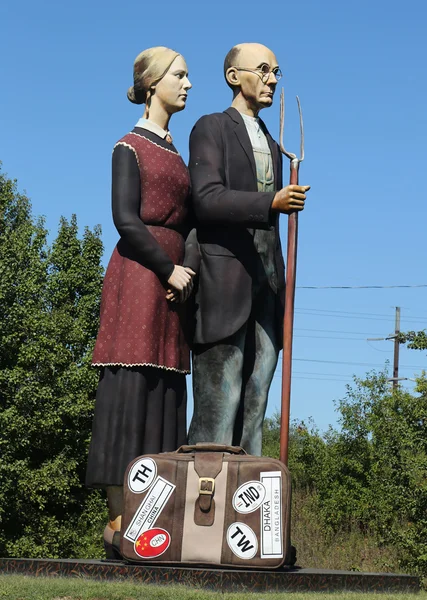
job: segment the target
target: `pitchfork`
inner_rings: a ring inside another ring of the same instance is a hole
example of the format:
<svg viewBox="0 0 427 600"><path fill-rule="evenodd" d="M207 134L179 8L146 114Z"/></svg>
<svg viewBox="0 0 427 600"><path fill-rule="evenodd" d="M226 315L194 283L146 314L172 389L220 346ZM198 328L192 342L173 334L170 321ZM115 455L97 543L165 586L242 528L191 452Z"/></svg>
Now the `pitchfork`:
<svg viewBox="0 0 427 600"><path fill-rule="evenodd" d="M290 401L291 387L293 330L297 256L298 222L298 211L293 211L288 218L288 237L286 271L285 308L284 319L282 365L282 386L281 409L280 454L280 459L286 466L288 463L289 430L290 420ZM298 185L299 164L304 160L304 134L302 112L299 97L296 97L298 106L300 125L300 158L285 149L283 142L284 120L285 111L284 102L284 90L282 89L280 101L280 151L290 159L290 185Z"/></svg>

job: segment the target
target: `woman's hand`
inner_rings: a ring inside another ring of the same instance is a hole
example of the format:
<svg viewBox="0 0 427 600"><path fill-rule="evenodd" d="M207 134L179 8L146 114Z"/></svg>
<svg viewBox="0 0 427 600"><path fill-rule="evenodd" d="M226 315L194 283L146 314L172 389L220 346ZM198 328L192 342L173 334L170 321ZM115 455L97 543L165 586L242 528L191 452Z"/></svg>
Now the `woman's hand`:
<svg viewBox="0 0 427 600"><path fill-rule="evenodd" d="M168 284L172 287L167 290L166 299L172 302L185 302L191 294L193 287L193 279L196 274L191 268L178 265L175 265L174 269L168 280Z"/></svg>

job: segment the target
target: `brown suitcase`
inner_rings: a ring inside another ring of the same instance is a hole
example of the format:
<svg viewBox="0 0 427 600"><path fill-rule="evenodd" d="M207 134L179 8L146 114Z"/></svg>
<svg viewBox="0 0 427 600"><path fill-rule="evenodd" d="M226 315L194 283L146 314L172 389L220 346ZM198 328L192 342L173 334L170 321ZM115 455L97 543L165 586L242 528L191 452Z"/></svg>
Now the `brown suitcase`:
<svg viewBox="0 0 427 600"><path fill-rule="evenodd" d="M121 533L121 552L125 560L141 563L172 564L196 564L263 569L277 568L295 562L290 542L290 515L291 483L289 471L280 460L247 455L242 448L212 444L198 444L194 446L183 446L175 452L141 456L132 461L126 471L124 485L124 511Z"/></svg>

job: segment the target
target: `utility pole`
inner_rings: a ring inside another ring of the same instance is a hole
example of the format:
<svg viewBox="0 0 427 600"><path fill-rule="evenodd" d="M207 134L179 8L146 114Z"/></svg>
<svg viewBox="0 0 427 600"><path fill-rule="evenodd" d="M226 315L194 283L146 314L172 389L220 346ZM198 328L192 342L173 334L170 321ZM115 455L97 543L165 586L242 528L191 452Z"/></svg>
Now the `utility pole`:
<svg viewBox="0 0 427 600"><path fill-rule="evenodd" d="M395 325L394 348L394 355L393 378L393 388L398 388L399 368L399 349L400 343L399 345L400 323L400 307L396 307L395 320Z"/></svg>
<svg viewBox="0 0 427 600"><path fill-rule="evenodd" d="M409 378L399 378L399 353L400 317L400 307L395 307L395 334L388 336L384 338L367 338L367 341L377 341L394 340L394 356L393 373L393 377L388 379L389 382L392 382L394 388L398 388L398 380L411 379Z"/></svg>

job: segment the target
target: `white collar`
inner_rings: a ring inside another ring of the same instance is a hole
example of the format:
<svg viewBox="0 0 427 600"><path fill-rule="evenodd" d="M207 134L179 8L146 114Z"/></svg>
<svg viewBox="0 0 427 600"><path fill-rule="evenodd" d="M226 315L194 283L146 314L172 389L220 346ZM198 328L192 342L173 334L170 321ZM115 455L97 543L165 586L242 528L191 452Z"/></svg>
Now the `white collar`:
<svg viewBox="0 0 427 600"><path fill-rule="evenodd" d="M165 139L168 134L171 135L170 132L163 129L158 125L152 121L144 118L140 118L135 126L145 129L159 136L160 138Z"/></svg>
<svg viewBox="0 0 427 600"><path fill-rule="evenodd" d="M254 117L247 115L243 113L240 113L244 121L252 123L259 123L259 117Z"/></svg>

